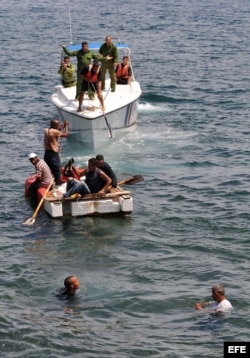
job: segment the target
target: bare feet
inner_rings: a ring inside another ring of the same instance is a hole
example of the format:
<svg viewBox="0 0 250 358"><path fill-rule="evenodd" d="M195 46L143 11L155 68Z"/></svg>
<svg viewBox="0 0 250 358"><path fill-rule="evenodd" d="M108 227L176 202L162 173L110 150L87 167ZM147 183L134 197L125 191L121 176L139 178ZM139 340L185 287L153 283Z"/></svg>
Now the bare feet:
<svg viewBox="0 0 250 358"><path fill-rule="evenodd" d="M81 108L79 107L78 106L77 112L81 112Z"/></svg>

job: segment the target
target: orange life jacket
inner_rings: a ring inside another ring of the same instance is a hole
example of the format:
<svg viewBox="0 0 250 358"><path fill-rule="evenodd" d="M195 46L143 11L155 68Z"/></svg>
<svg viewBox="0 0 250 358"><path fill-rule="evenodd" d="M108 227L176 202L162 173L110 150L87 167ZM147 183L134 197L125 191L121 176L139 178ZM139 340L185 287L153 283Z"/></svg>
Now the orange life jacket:
<svg viewBox="0 0 250 358"><path fill-rule="evenodd" d="M125 79L128 79L129 75L128 77L128 65L122 66L122 64L119 64L116 72L116 75L118 78L121 77Z"/></svg>
<svg viewBox="0 0 250 358"><path fill-rule="evenodd" d="M101 66L99 66L97 71L93 73L91 72L92 66L93 65L89 65L89 69L87 73L84 75L93 83L94 83L98 81L98 75L100 67Z"/></svg>

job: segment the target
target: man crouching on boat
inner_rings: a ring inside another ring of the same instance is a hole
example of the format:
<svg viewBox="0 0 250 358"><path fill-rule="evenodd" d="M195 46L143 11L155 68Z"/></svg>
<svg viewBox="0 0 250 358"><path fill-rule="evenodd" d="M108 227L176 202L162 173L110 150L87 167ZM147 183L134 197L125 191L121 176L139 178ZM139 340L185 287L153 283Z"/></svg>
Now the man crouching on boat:
<svg viewBox="0 0 250 358"><path fill-rule="evenodd" d="M101 73L99 63L97 60L94 60L93 64L88 66L89 67L84 67L81 73L83 79L81 93L79 99L79 105L77 111L77 112L81 112L81 108L84 97L84 95L86 91L96 93L100 102L102 112L104 112L105 111L104 102L101 89Z"/></svg>
<svg viewBox="0 0 250 358"><path fill-rule="evenodd" d="M98 194L99 197L105 195L106 191L111 184L113 180L108 176L101 170L97 166L97 162L96 158L91 158L88 162L88 167L81 170L77 170L73 165L72 170L80 177L85 176L85 182L76 180L70 177L67 183L67 191L63 195L64 198L70 197L72 195L77 193L81 195L90 194L88 193L94 194Z"/></svg>

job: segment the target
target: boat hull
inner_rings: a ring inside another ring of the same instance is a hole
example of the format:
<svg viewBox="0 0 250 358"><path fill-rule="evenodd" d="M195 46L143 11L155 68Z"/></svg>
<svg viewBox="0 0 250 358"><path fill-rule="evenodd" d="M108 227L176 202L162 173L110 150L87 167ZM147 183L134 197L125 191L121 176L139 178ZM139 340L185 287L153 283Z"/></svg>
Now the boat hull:
<svg viewBox="0 0 250 358"><path fill-rule="evenodd" d="M70 136L74 136L76 140L80 141L92 148L97 148L110 139L131 130L135 126L138 116L138 110L139 98L141 94L140 84L135 81L130 85L117 85L116 92L103 91L105 107L105 115L100 109L100 104L98 99L90 100L86 93L83 103L81 112L77 112L79 102L74 100L75 92L75 87L69 88L64 88L60 85L55 87L55 93L52 95L51 100L57 110L60 121L68 120L69 124L69 132Z"/></svg>

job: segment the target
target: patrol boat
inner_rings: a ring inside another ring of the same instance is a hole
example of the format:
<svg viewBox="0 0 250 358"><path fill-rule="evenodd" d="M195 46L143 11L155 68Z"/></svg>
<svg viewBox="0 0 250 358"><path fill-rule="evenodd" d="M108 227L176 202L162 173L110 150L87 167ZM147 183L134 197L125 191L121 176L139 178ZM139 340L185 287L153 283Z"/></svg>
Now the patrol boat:
<svg viewBox="0 0 250 358"><path fill-rule="evenodd" d="M110 79L107 71L106 76L105 87L107 90L102 92L106 112L102 112L99 101L96 95L94 99L90 99L86 91L82 105L82 112L77 112L79 102L75 100L76 90L76 86L65 88L61 85L55 86L54 91L51 97L51 101L57 109L58 114L60 121L69 120L69 132L71 137L91 148L97 148L104 143L120 134L132 129L136 123L138 115L138 109L139 99L141 95L141 88L139 83L135 79L131 62L130 54L130 50L127 44L123 43L116 44L118 50L119 62L121 62L122 57L126 55L129 59L129 64L132 71L132 80L130 85L121 85L117 84L115 92L112 92L110 88ZM97 54L102 43L98 42L88 43L88 48ZM81 50L81 44L72 44L65 47L70 51Z"/></svg>

